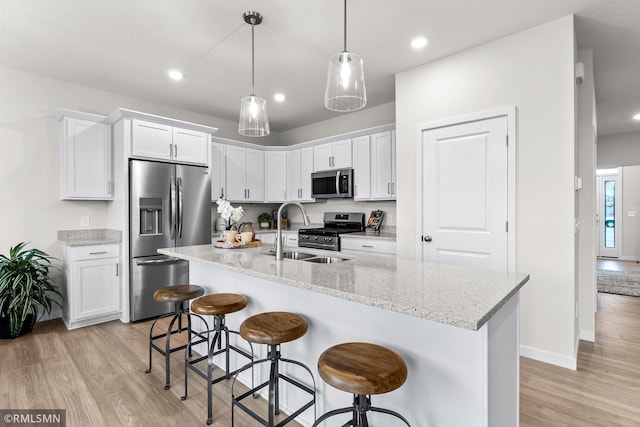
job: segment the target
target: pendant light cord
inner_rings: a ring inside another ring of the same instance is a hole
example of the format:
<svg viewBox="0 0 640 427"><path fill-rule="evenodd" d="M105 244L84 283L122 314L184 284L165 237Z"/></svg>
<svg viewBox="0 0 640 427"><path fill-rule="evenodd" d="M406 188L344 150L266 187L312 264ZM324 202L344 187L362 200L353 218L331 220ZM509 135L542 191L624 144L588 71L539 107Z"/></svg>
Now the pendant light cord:
<svg viewBox="0 0 640 427"><path fill-rule="evenodd" d="M348 51L347 50L347 0L344 0L344 52Z"/></svg>
<svg viewBox="0 0 640 427"><path fill-rule="evenodd" d="M251 18L252 38L252 81L251 96L255 95L254 88L254 81L255 77L254 68L254 30L255 18Z"/></svg>

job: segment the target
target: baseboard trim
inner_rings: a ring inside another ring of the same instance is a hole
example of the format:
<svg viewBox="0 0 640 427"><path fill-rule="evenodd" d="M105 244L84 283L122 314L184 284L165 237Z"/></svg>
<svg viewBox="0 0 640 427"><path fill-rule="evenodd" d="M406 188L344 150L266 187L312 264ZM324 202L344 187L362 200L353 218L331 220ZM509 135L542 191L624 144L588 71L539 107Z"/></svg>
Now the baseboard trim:
<svg viewBox="0 0 640 427"><path fill-rule="evenodd" d="M617 259L617 260L624 261L631 261L638 262L640 261L640 257L632 256L623 256L618 258Z"/></svg>
<svg viewBox="0 0 640 427"><path fill-rule="evenodd" d="M577 356L570 357L522 345L520 347L520 355L531 359L573 370L577 370Z"/></svg>
<svg viewBox="0 0 640 427"><path fill-rule="evenodd" d="M589 331L585 331L581 330L580 333L580 340L592 342L595 342L595 332L591 330Z"/></svg>

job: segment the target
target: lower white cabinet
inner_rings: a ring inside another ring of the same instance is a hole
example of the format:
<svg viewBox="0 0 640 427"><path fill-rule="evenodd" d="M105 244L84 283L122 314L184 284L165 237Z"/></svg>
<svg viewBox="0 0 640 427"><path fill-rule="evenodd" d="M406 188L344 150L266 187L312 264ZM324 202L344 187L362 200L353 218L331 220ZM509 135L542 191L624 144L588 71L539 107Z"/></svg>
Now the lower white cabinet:
<svg viewBox="0 0 640 427"><path fill-rule="evenodd" d="M64 246L64 296L63 321L69 330L112 320L119 319L122 312L120 270L120 244L105 244L104 245Z"/></svg>
<svg viewBox="0 0 640 427"><path fill-rule="evenodd" d="M395 257L397 252L396 240L391 240L376 238L346 237L343 235L340 237L341 251L346 254L361 255L369 255L388 256Z"/></svg>

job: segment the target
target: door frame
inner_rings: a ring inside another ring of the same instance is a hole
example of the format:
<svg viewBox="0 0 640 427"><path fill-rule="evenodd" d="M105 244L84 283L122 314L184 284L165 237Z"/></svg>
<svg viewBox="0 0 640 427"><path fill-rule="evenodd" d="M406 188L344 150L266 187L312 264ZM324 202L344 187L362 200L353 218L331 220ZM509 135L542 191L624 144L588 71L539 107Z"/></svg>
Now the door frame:
<svg viewBox="0 0 640 427"><path fill-rule="evenodd" d="M423 155L423 133L434 129L501 117L506 117L507 121L508 150L507 155L507 215L508 227L507 240L508 248L507 252L508 256L507 264L508 272L516 272L516 233L517 229L516 218L516 160L517 134L516 130L517 116L517 107L513 105L491 110L473 113L420 123L416 125L416 203L416 212L417 224L423 224L424 219L422 210L423 202L423 192L422 181L424 172L422 159ZM416 259L422 251L423 243L420 236L416 236Z"/></svg>

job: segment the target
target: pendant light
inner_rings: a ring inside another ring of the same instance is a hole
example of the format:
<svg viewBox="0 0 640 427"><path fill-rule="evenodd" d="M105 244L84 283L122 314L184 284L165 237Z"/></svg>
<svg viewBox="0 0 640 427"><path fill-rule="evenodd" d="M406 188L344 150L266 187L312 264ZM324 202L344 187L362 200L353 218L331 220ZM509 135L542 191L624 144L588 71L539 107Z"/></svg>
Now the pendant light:
<svg viewBox="0 0 640 427"><path fill-rule="evenodd" d="M242 136L256 137L267 136L270 132L265 99L255 95L254 90L254 27L262 22L263 18L258 12L248 11L243 14L244 21L248 24L251 24L252 44L252 67L251 94L241 99L240 115L239 122L238 131Z"/></svg>
<svg viewBox="0 0 640 427"><path fill-rule="evenodd" d="M331 58L329 64L327 82L325 93L325 107L330 110L341 112L355 111L364 108L367 102L362 58L358 54L347 51L347 0L344 0L344 50Z"/></svg>

